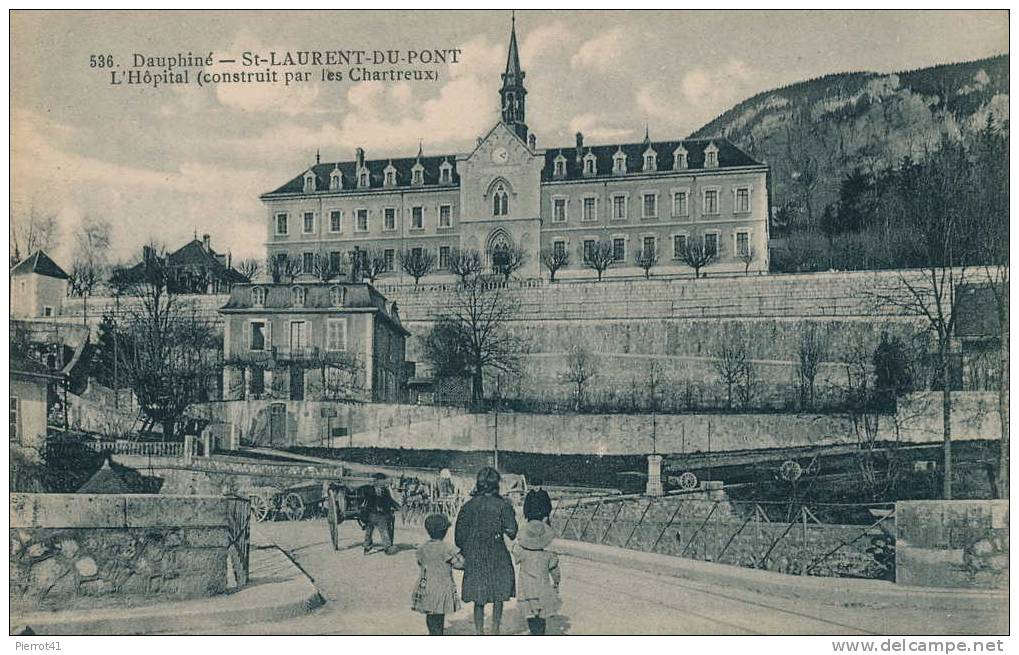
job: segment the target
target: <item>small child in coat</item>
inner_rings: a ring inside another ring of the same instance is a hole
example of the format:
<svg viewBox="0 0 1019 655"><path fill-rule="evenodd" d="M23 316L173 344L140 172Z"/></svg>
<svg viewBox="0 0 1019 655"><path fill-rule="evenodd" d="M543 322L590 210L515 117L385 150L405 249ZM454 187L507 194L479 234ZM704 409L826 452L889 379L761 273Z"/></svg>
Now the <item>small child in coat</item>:
<svg viewBox="0 0 1019 655"><path fill-rule="evenodd" d="M458 549L444 540L450 526L449 520L443 514L432 514L425 518L425 528L431 540L417 548L417 562L420 568L420 575L412 596L412 610L426 614L426 624L429 635L443 635L445 614L455 612L461 607L452 573L452 568L463 569L463 558Z"/></svg>
<svg viewBox="0 0 1019 655"><path fill-rule="evenodd" d="M551 510L551 505L547 492L528 492L524 502L524 515L527 522L519 534L513 549L518 568L517 596L519 605L526 616L529 630L532 635L545 635L547 617L556 613L562 604L558 592L561 580L558 555L546 549L556 536L548 521Z"/></svg>

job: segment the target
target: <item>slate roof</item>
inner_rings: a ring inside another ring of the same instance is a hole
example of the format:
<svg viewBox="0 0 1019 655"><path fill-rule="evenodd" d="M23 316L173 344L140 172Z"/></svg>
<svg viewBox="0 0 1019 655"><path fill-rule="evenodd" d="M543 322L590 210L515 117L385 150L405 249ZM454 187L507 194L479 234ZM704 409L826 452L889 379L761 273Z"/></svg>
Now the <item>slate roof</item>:
<svg viewBox="0 0 1019 655"><path fill-rule="evenodd" d="M359 309L373 309L404 332L395 302L390 302L372 286L366 283L324 282L299 282L274 284L266 283L240 284L232 287L230 297L220 310L229 313L250 311L273 310L293 310L297 312L310 309L340 310L352 308ZM342 308L332 304L330 290L336 286L346 288L346 293ZM259 308L254 305L252 291L256 286L267 289L265 302ZM299 287L305 290L305 301L303 305L297 306L292 303L292 288Z"/></svg>
<svg viewBox="0 0 1019 655"><path fill-rule="evenodd" d="M27 258L15 266L10 273L12 276L23 275L34 273L59 279L68 279L69 275L61 268L43 251L40 250L33 253Z"/></svg>
<svg viewBox="0 0 1019 655"><path fill-rule="evenodd" d="M195 239L167 256L169 267L205 267L217 279L234 284L249 282L248 278L232 267L228 267L218 259L214 250L207 251L200 240ZM143 272L144 262L140 262L120 273L125 279L131 280L139 278Z"/></svg>
<svg viewBox="0 0 1019 655"><path fill-rule="evenodd" d="M234 283L243 283L249 281L245 276L231 267L227 266L217 258L215 251L211 249L207 250L201 241L195 239L168 256L168 262L170 266L204 266L227 281Z"/></svg>
<svg viewBox="0 0 1019 655"><path fill-rule="evenodd" d="M453 168L451 172L451 183L440 185L444 187L454 188L459 185L459 177L456 172L455 155L429 156L389 159L366 160L365 165L370 173L370 189L417 188L412 186L412 169L419 160L423 167L423 178L424 186L439 186L440 165L447 160ZM358 190L356 186L357 179L356 174L357 166L355 161L340 162L317 164L311 167L316 177L316 192L329 192L330 177L333 170L338 167L342 174L342 185L344 191ZM297 193L302 193L304 188L304 175L307 169L287 183L266 195ZM391 163L396 170L396 186L384 187L384 171Z"/></svg>
<svg viewBox="0 0 1019 655"><path fill-rule="evenodd" d="M31 357L21 349L12 346L9 355L9 370L12 375L21 375L26 376L58 379L59 377L43 363Z"/></svg>
<svg viewBox="0 0 1019 655"><path fill-rule="evenodd" d="M561 180L620 177L612 174L613 156L620 148L627 157L628 174L640 174L643 168L643 154L647 148L647 142L638 143L584 146L584 153L593 152L597 159L597 175L583 177L581 163L577 163L575 146L546 149L545 164L541 177L542 182ZM673 151L682 143L688 152L688 170L704 169L704 149L712 142L719 150L718 157L719 169L734 167L764 165L724 138L712 138L651 142L652 146L657 153L657 171L670 173L673 169ZM405 158L366 160L365 164L370 172L372 190L418 188L411 185L412 169L419 158ZM424 171L424 187L457 187L460 180L455 164L457 155L450 154L420 158ZM330 174L337 166L342 174L343 192L364 191L356 187L356 161L318 163L310 168L316 177L316 193L337 193L329 190ZM306 169L282 186L262 196L263 198L287 194L303 194ZM439 168L443 161L449 161L453 167L451 184L439 185ZM560 153L567 159L565 179L553 177L555 159ZM396 170L396 187L384 187L384 170L391 162Z"/></svg>
<svg viewBox="0 0 1019 655"><path fill-rule="evenodd" d="M142 474L134 469L113 463L108 457L101 466L75 493L88 494L128 494L151 493L150 485Z"/></svg>
<svg viewBox="0 0 1019 655"><path fill-rule="evenodd" d="M542 182L562 180L621 177L613 174L613 157L620 150L627 156L627 174L639 174L643 172L643 155L648 148L649 142L583 147L583 156L593 152L596 158L596 174L592 176L583 176L583 159L578 162L576 146L545 150L545 163L541 178ZM718 168L713 170L737 167L762 165L725 138L692 139L656 142L650 142L650 146L657 153L656 172L673 172L674 161L673 154L681 143L687 151L687 170L704 170L705 150L712 142L718 149ZM554 177L554 160L561 155L566 158L566 177Z"/></svg>

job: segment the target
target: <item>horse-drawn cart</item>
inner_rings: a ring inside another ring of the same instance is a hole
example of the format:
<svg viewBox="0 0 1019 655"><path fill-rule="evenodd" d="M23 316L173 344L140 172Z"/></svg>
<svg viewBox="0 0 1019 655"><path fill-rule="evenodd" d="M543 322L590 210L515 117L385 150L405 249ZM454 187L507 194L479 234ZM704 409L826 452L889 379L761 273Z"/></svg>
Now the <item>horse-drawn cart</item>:
<svg viewBox="0 0 1019 655"><path fill-rule="evenodd" d="M283 488L271 486L257 487L249 492L248 497L254 519L259 522L275 519L300 520L306 516L320 512L323 505L325 496L322 483L309 483Z"/></svg>

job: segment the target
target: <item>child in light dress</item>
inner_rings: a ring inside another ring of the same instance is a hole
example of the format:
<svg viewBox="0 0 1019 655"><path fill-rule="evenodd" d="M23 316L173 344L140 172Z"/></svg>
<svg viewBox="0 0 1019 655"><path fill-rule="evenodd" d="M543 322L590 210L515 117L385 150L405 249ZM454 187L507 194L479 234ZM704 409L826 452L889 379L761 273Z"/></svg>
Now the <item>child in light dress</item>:
<svg viewBox="0 0 1019 655"><path fill-rule="evenodd" d="M547 618L557 613L561 603L558 590L561 580L558 555L554 552L546 549L556 536L549 523L551 504L546 491L528 492L523 509L527 522L519 534L513 552L518 568L517 598L521 611L525 614L530 634L545 635Z"/></svg>
<svg viewBox="0 0 1019 655"><path fill-rule="evenodd" d="M444 635L445 614L456 612L461 607L452 573L452 568L463 569L463 558L458 549L444 540L450 526L449 520L443 514L432 514L425 518L425 529L431 539L417 548L417 562L420 568L420 575L412 595L412 610L425 614L427 628L429 635Z"/></svg>

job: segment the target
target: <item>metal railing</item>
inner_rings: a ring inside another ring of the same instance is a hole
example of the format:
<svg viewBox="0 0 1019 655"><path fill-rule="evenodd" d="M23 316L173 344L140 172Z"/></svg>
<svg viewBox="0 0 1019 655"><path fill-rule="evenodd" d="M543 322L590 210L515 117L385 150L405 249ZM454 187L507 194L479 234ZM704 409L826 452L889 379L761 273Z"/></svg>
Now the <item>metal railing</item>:
<svg viewBox="0 0 1019 655"><path fill-rule="evenodd" d="M561 502L553 510L552 523L562 538L792 574L894 579L894 504L809 504L788 502L711 499L702 493L658 498L629 496Z"/></svg>

